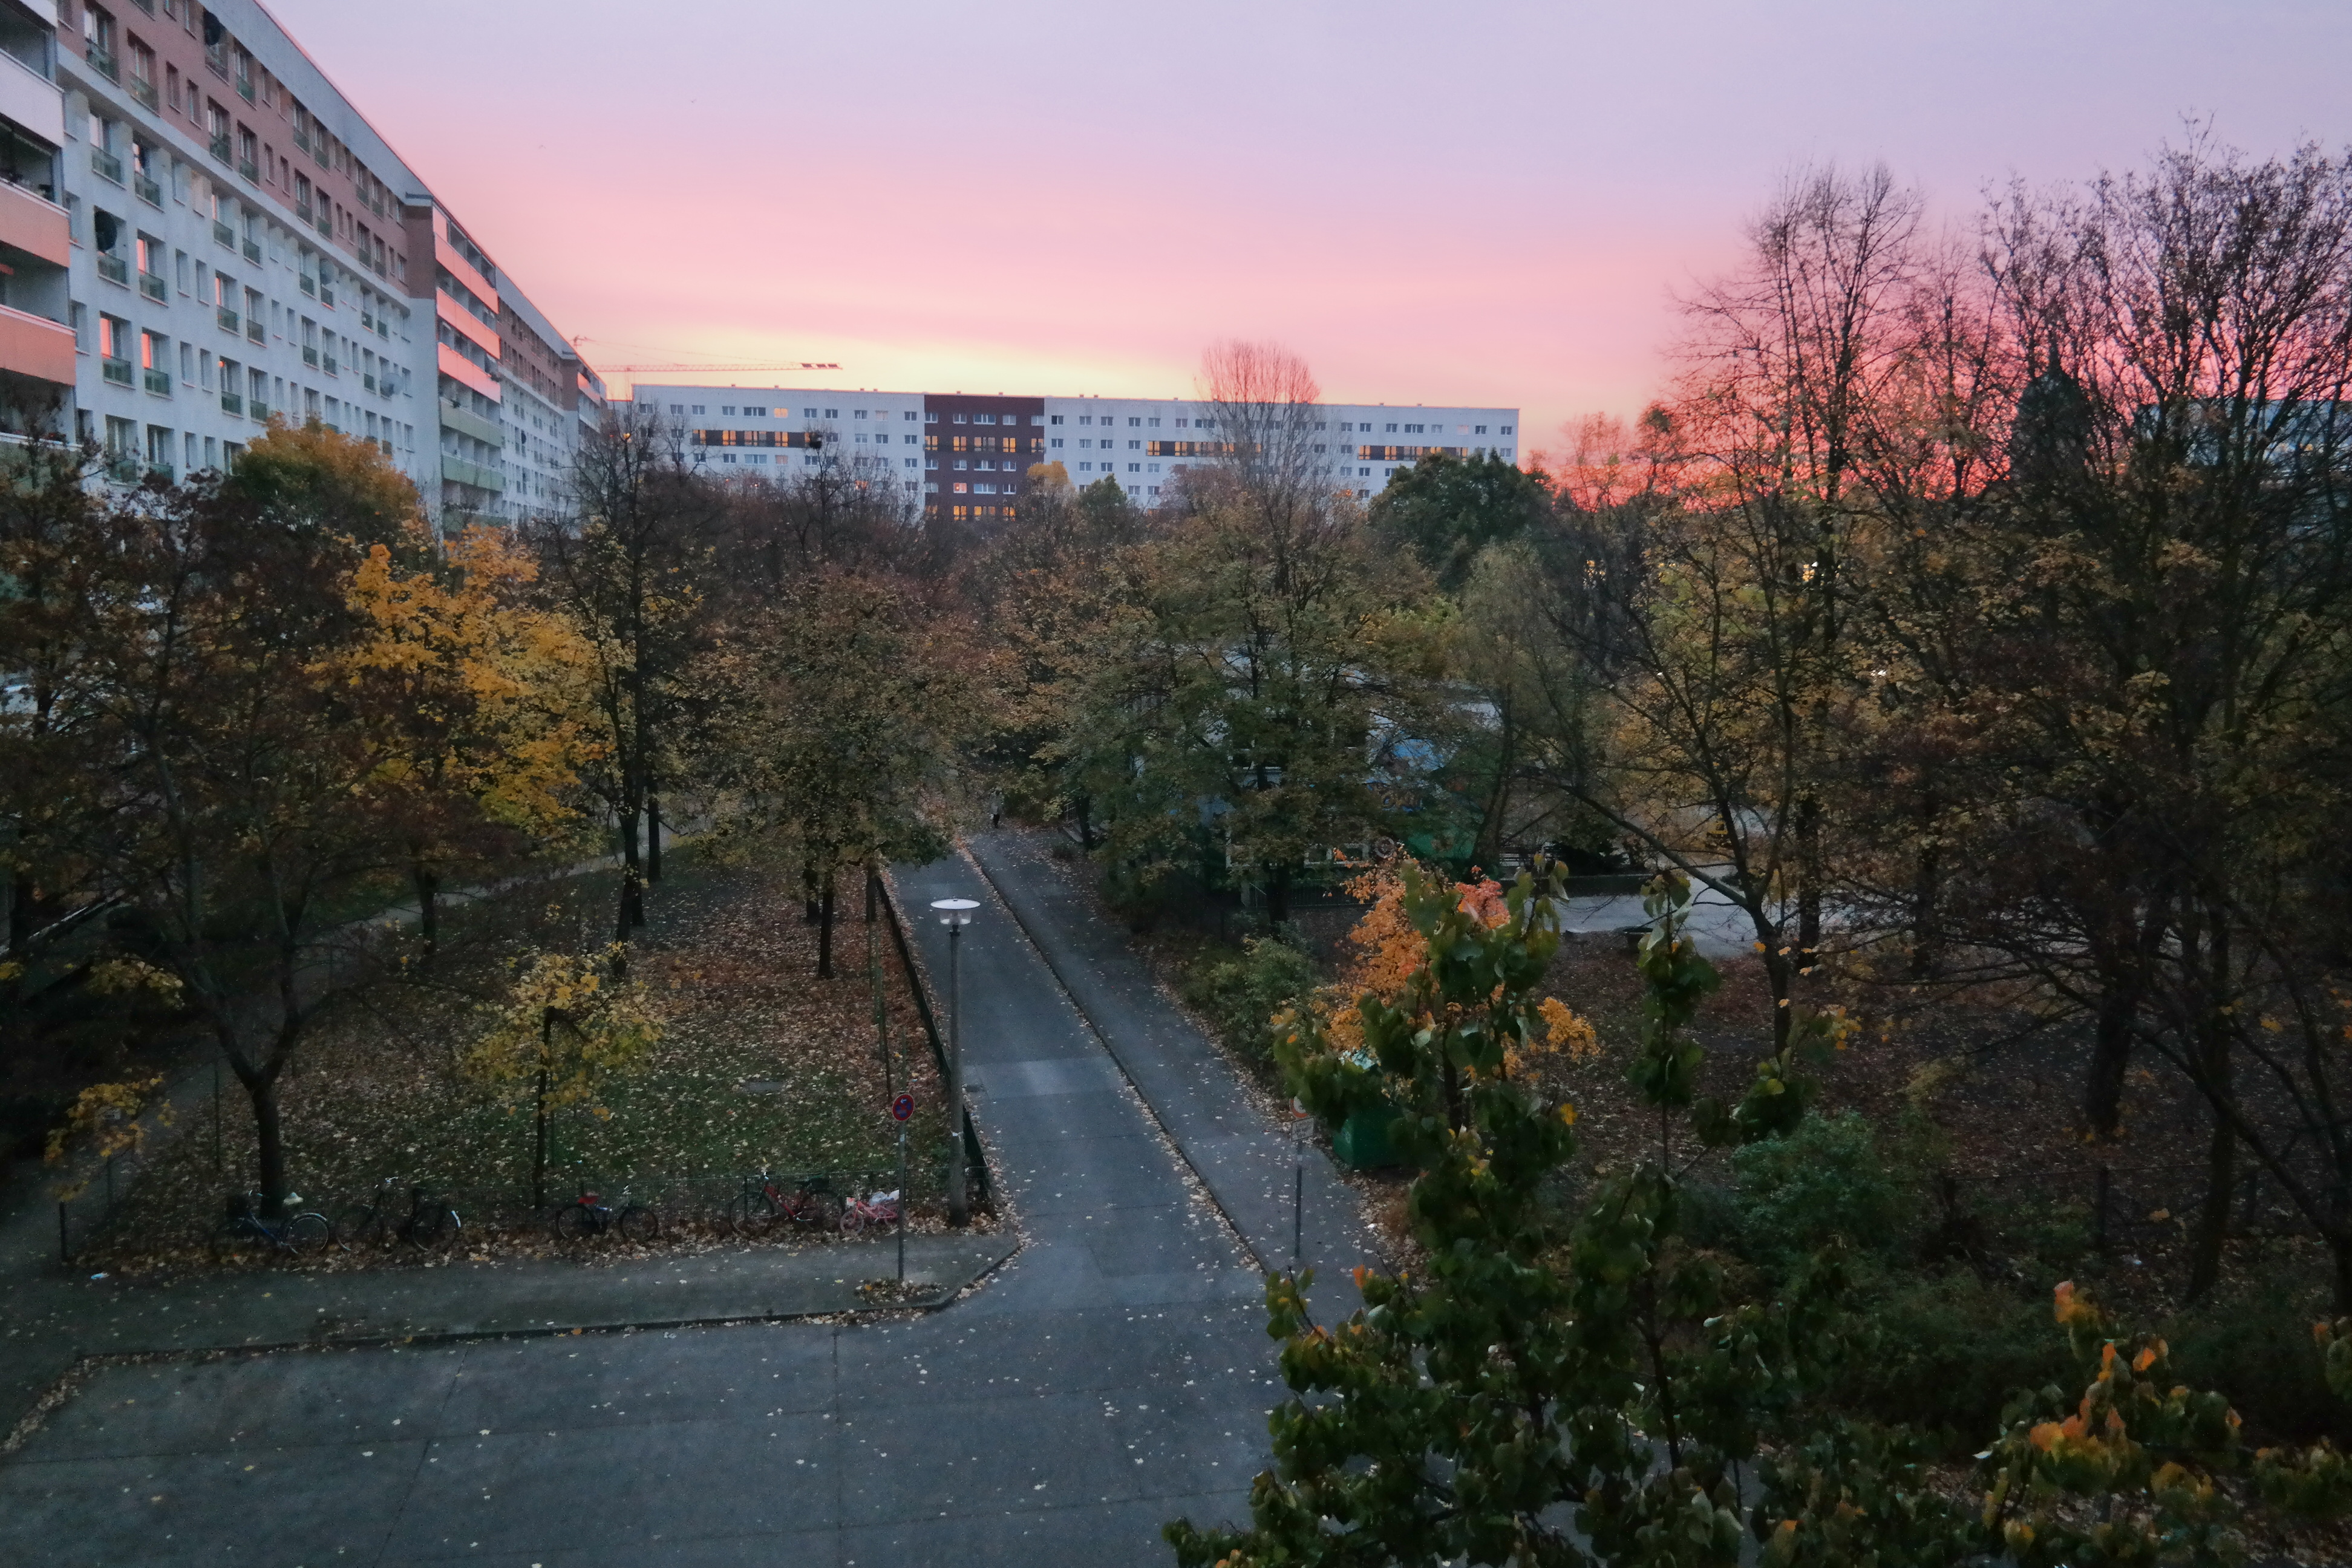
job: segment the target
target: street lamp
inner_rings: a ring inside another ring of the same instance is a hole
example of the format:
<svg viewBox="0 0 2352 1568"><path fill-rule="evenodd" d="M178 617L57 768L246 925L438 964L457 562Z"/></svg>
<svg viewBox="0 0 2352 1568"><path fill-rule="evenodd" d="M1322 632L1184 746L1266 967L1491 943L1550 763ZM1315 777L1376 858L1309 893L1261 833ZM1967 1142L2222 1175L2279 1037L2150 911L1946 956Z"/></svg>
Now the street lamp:
<svg viewBox="0 0 2352 1568"><path fill-rule="evenodd" d="M966 1119L960 1044L961 1007L960 977L960 940L962 930L971 923L971 912L979 907L975 900L950 898L931 901L930 908L940 913L940 923L949 929L950 989L946 1092L950 1113L950 1147L948 1168L949 1222L960 1227L970 1220L966 1157Z"/></svg>

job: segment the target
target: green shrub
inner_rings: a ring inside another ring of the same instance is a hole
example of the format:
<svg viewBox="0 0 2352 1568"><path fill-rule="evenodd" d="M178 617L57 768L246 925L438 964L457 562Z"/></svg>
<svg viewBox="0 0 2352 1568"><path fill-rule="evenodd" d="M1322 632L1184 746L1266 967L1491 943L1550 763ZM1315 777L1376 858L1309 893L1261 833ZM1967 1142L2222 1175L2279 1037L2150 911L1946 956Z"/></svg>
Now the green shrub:
<svg viewBox="0 0 2352 1568"><path fill-rule="evenodd" d="M1868 1338L1847 1361L1839 1379L1840 1401L1880 1422L1905 1423L1971 1451L2000 1426L2003 1408L2017 1390L2070 1384L2076 1367L2065 1339L2054 1327L2049 1296L2028 1295L2005 1283L1988 1284L1965 1268L1940 1274L1912 1272L1885 1276L1860 1289L1849 1304Z"/></svg>
<svg viewBox="0 0 2352 1568"><path fill-rule="evenodd" d="M1264 1068L1272 1061L1271 1018L1311 992L1318 980L1310 958L1297 948L1277 938L1248 938L1239 958L1197 965L1183 989L1185 1001L1203 1014L1218 1040L1254 1068Z"/></svg>
<svg viewBox="0 0 2352 1568"><path fill-rule="evenodd" d="M1891 1255L1906 1245L1912 1227L1914 1201L1882 1158L1870 1122L1855 1112L1807 1118L1785 1136L1745 1145L1733 1155L1738 1236L1731 1245L1759 1263L1786 1267L1839 1237L1858 1253Z"/></svg>
<svg viewBox="0 0 2352 1568"><path fill-rule="evenodd" d="M2212 1386L2228 1395L2257 1440L2309 1442L2322 1436L2352 1440L2352 1424L2343 1403L2329 1390L2313 1331L2314 1321L2329 1315L2324 1293L2315 1289L2299 1290L2275 1281L2210 1297L2184 1310L2162 1328L2183 1375L2200 1386Z"/></svg>

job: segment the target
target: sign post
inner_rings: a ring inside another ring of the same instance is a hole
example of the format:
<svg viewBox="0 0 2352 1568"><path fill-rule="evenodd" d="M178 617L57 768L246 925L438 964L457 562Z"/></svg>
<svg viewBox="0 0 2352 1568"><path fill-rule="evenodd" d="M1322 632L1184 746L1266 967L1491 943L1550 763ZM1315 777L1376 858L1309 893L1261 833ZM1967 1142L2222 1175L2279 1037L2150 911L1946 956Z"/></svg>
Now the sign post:
<svg viewBox="0 0 2352 1568"><path fill-rule="evenodd" d="M890 1112L898 1124L899 1184L898 1204L898 1279L902 1290L905 1281L905 1250L906 1217L909 1196L908 1185L908 1123L913 1111L914 1102L911 1094L900 1093L892 1101Z"/></svg>
<svg viewBox="0 0 2352 1568"><path fill-rule="evenodd" d="M946 898L930 902L949 933L950 1000L947 1057L946 1089L950 1141L947 1200L949 1223L960 1228L970 1220L966 1150L966 1131L961 1044L960 941L962 930L970 923L978 900Z"/></svg>

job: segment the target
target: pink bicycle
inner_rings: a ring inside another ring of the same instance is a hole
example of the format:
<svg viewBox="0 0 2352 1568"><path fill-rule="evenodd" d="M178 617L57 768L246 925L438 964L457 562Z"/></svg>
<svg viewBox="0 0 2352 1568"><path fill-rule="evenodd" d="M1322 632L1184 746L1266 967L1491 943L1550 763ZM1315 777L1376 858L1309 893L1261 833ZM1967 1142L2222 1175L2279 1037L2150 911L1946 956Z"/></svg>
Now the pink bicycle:
<svg viewBox="0 0 2352 1568"><path fill-rule="evenodd" d="M865 1199L853 1195L844 1204L838 1227L845 1236L854 1236L869 1224L881 1227L896 1224L899 1217L900 1193L874 1193Z"/></svg>

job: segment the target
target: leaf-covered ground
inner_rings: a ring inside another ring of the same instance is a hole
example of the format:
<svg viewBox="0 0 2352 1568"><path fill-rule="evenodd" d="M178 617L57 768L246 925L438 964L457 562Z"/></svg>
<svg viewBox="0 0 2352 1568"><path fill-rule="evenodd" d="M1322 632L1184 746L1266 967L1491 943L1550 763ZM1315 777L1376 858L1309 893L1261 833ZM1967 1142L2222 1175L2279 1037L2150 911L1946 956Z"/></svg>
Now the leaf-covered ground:
<svg viewBox="0 0 2352 1568"><path fill-rule="evenodd" d="M836 1192L898 1187L898 1127L887 1112L892 1090L911 1090L918 1108L908 1142L914 1226L937 1225L945 1150L938 1078L908 984L883 924L865 925L859 899L845 897L835 928L836 979L815 980L817 937L795 895L797 877L772 865L711 865L673 853L635 949L632 971L657 999L667 1032L639 1072L604 1088L599 1108L566 1108L551 1118L548 1197L557 1203L586 1185L612 1198L625 1193L661 1212L668 1246L718 1238L717 1221L750 1171L828 1174ZM291 1179L304 1207L329 1212L364 1198L381 1177L419 1182L446 1195L466 1218L466 1249L473 1255L539 1251L550 1245L530 1192L534 1123L528 1092L499 1097L467 1080L456 1065L519 953L547 945L585 946L609 916L614 879L599 873L538 882L457 913L443 956L415 979L381 988L329 1017L302 1051L282 1093ZM89 1268L137 1274L206 1264L226 1193L250 1184L256 1152L251 1110L235 1079L223 1074L218 1134L208 1105L173 1130L86 1257ZM889 1064L877 1045L868 934L887 1005ZM374 1259L336 1256L323 1266L352 1267Z"/></svg>

